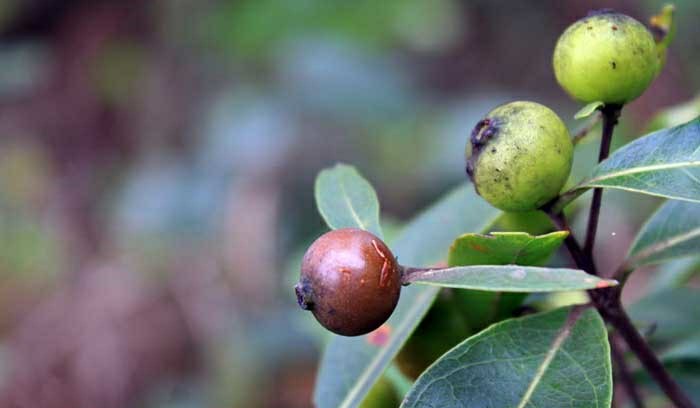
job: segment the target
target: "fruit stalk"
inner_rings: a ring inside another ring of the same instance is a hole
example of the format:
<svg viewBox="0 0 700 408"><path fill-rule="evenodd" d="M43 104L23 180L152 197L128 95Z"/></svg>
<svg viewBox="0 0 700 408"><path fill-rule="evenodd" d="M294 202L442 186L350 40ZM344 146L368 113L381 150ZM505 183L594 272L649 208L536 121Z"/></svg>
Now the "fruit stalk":
<svg viewBox="0 0 700 408"><path fill-rule="evenodd" d="M605 160L609 156L611 142L615 126L621 113L622 105L610 104L606 104L601 109L603 121L602 134L598 162ZM593 197L591 203L587 229L586 238L583 251L586 256L592 257L597 229L603 192L603 188L595 188L593 192Z"/></svg>
<svg viewBox="0 0 700 408"><path fill-rule="evenodd" d="M412 267L400 265L399 264L399 268L401 272L401 284L405 286L416 280L418 280L428 272L445 269L445 267L434 267L430 268L416 267Z"/></svg>

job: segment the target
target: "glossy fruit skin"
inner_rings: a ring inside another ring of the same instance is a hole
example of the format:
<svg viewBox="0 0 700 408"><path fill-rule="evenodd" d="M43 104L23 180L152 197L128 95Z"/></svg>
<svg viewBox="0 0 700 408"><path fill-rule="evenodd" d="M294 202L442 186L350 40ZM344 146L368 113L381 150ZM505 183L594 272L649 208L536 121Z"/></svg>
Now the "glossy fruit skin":
<svg viewBox="0 0 700 408"><path fill-rule="evenodd" d="M557 195L565 183L570 173L573 157L573 146L569 132L559 117L547 107L534 102L518 101L499 106L490 112L487 117L479 122L473 131L470 139L471 155L467 150L467 172L473 182L478 193L492 205L504 211L516 212L529 211L539 208Z"/></svg>
<svg viewBox="0 0 700 408"><path fill-rule="evenodd" d="M652 33L641 23L626 15L612 12L599 12L588 16L571 25L559 38L554 50L553 65L556 78L559 83L574 99L587 103L599 101L609 104L623 104L635 99L643 93L657 75L661 65Z"/></svg>
<svg viewBox="0 0 700 408"><path fill-rule="evenodd" d="M353 336L365 334L377 328L387 320L395 308L399 298L401 287L399 265L390 250L379 238L368 232L353 228L332 230L318 238L309 248L303 258L300 281L295 287L298 303L302 308L312 311L315 317L325 328L340 335Z"/></svg>

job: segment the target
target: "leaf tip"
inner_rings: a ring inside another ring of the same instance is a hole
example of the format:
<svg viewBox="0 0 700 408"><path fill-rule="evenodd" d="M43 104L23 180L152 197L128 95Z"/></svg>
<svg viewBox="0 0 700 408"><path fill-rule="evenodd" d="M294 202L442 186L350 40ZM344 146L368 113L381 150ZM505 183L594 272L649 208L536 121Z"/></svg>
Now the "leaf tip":
<svg viewBox="0 0 700 408"><path fill-rule="evenodd" d="M613 279L605 279L597 282L596 287L596 289L600 289L605 288L616 286L620 283L619 282Z"/></svg>

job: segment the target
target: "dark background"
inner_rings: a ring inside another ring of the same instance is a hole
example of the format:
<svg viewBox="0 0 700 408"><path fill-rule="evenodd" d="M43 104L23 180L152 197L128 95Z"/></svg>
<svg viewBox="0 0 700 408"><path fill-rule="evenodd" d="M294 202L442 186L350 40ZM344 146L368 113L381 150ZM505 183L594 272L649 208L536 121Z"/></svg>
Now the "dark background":
<svg viewBox="0 0 700 408"><path fill-rule="evenodd" d="M0 0L0 407L308 407L322 334L311 318L296 308L291 287L305 246L325 229L313 203L313 180L319 169L339 161L355 164L377 189L388 232L463 179L463 153L468 133L477 120L499 102L529 98L552 107L576 130L573 114L578 108L555 83L550 60L557 37L567 26L591 10L609 6L643 21L661 8L661 1L356 0L142 1ZM691 99L700 87L700 1L678 0L678 33L664 71L644 95L624 109L617 144L643 134L655 111ZM616 266L640 224L659 201L630 194L606 193L599 243L602 267ZM646 277L640 274L628 292L630 300L645 292ZM595 138L581 147L583 157L594 157ZM584 175L589 164L577 158L575 174Z"/></svg>

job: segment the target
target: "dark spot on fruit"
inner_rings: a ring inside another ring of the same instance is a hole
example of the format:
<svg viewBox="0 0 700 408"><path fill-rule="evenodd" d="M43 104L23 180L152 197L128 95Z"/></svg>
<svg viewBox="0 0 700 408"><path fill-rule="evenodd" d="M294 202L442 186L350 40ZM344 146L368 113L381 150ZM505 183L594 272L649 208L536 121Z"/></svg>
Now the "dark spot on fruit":
<svg viewBox="0 0 700 408"><path fill-rule="evenodd" d="M491 153L495 153L498 151L494 148L492 148L491 151Z"/></svg>
<svg viewBox="0 0 700 408"><path fill-rule="evenodd" d="M486 134L483 134L488 130L491 123L490 119L486 118L479 121L476 125L472 131L470 139L473 146L475 147L480 146L486 142ZM483 129L486 128L486 130Z"/></svg>
<svg viewBox="0 0 700 408"><path fill-rule="evenodd" d="M616 69L616 63L615 61L611 61L611 63L612 69Z"/></svg>
<svg viewBox="0 0 700 408"><path fill-rule="evenodd" d="M667 34L667 30L665 30L662 28L656 25L651 25L653 26L649 27L650 31L651 31L654 38L657 42L661 41Z"/></svg>
<svg viewBox="0 0 700 408"><path fill-rule="evenodd" d="M311 285L308 279L303 279L295 285L295 291L298 305L304 310L313 310L312 292Z"/></svg>
<svg viewBox="0 0 700 408"><path fill-rule="evenodd" d="M613 24L612 29L613 31L617 31L618 29L618 27L614 25Z"/></svg>

